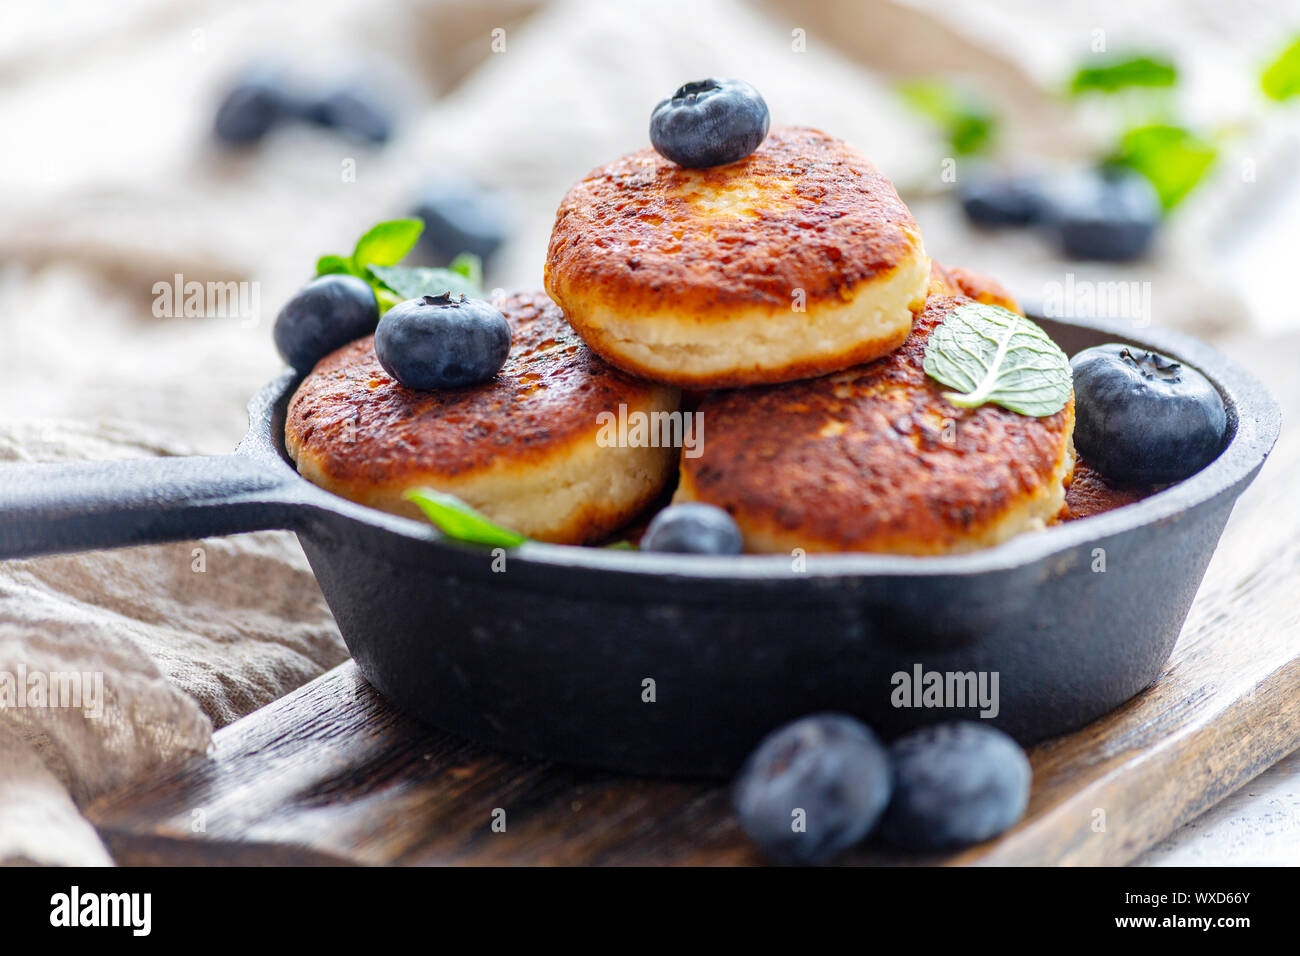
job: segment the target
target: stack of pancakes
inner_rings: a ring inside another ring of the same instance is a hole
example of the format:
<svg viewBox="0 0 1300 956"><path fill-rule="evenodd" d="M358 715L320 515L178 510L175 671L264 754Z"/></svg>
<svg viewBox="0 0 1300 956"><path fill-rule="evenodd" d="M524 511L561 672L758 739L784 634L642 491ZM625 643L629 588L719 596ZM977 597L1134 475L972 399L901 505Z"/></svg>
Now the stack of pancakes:
<svg viewBox="0 0 1300 956"><path fill-rule="evenodd" d="M755 153L726 167L682 169L648 148L597 169L572 188L560 205L546 262L546 292L496 300L514 330L512 355L494 382L462 389L417 393L384 373L367 338L331 354L305 379L289 406L285 443L303 475L345 497L398 513L415 514L402 492L425 485L455 494L500 523L542 541L596 542L631 521L678 479L674 500L700 500L724 508L737 520L749 551L869 551L938 555L988 546L1056 519L1073 466L1073 405L1038 419L990 405L965 410L948 404L921 366L927 338L951 310L975 300L1017 308L997 282L928 260L917 224L889 181L854 148L813 129L775 128ZM608 442L610 418L634 419L636 414L694 414L703 431L690 454L656 442Z"/></svg>

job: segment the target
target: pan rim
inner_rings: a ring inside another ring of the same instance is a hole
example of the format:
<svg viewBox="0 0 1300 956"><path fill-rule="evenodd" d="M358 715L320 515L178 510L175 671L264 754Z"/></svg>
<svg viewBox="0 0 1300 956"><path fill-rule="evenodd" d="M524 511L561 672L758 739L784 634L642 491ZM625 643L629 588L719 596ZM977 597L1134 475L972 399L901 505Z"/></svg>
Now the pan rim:
<svg viewBox="0 0 1300 956"><path fill-rule="evenodd" d="M723 556L669 554L530 542L511 551L511 560L527 566L623 577L669 579L675 582L792 583L882 577L962 577L1027 569L1080 548L1159 524L1247 483L1265 462L1280 432L1280 407L1256 377L1211 346L1185 333L1161 328L1134 329L1132 324L1109 319L1030 316L1041 323L1103 333L1113 340L1159 351L1199 369L1215 385L1228 407L1231 437L1218 457L1199 472L1139 502L1092 517L1017 536L990 548L953 555L917 556L870 553L814 553L806 555L802 571L793 569L790 554ZM323 511L455 555L482 556L483 549L446 539L432 526L360 505L326 491L299 475L284 451L283 433L276 435L276 411L286 404L303 376L288 369L260 389L249 403L249 429L238 451L279 467L294 478L295 497L313 511Z"/></svg>

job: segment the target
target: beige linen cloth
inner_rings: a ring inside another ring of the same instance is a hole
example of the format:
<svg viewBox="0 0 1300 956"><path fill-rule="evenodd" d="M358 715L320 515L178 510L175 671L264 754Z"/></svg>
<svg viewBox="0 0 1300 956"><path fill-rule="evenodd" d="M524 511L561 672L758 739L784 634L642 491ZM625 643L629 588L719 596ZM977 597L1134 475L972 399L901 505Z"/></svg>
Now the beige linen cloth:
<svg viewBox="0 0 1300 956"><path fill-rule="evenodd" d="M1030 133L1070 143L1077 134L1051 96L1040 59L981 35L1021 6L1009 0L985 17L926 3L597 2L292 0L284 3L69 0L19 7L0 39L0 128L24 132L0 154L0 462L229 452L243 430L246 398L280 367L269 339L274 314L324 251L346 253L361 230L379 219L406 213L419 181L442 167L462 168L507 193L515 214L514 233L488 283L538 288L552 213L565 187L598 163L643 144L650 105L682 81L710 74L744 76L766 94L776 121L821 126L857 144L916 198L932 191L942 149L933 131L902 111L871 62L893 70L902 48L915 70L986 75L1007 108L1032 119ZM174 755L203 752L212 731L340 663L346 652L295 539L281 532L0 563L0 674L76 672L102 676L102 715L55 707L0 707L0 861L59 864L112 862L77 807ZM278 60L302 77L361 74L399 106L399 133L386 149L358 146L313 129L285 129L245 156L221 155L207 138L222 81L248 59ZM1159 300L1177 323L1197 329L1245 320L1240 302L1219 287L1191 225L1172 231L1170 248L1140 273L1169 292ZM935 257L991 269L1026 296L1068 267L1039 252L1006 256L950 215L951 204L914 203ZM235 318L154 318L152 287L178 274L188 280L234 279L256 283L256 313Z"/></svg>

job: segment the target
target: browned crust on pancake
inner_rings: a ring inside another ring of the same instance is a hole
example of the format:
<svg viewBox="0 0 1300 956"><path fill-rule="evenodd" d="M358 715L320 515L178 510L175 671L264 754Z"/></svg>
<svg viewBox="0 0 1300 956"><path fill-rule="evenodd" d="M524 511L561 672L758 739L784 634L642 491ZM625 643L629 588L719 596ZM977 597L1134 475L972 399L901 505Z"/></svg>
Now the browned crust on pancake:
<svg viewBox="0 0 1300 956"><path fill-rule="evenodd" d="M630 409L650 403L665 387L628 376L604 362L587 348L545 293L517 294L495 303L510 322L513 337L510 354L500 373L490 382L465 388L419 391L401 385L384 371L373 350L373 336L358 340L323 358L290 400L286 423L286 444L295 461L304 452L336 483L358 486L386 484L410 475L454 477L488 467L502 459L523 463L544 459L566 444L596 431L598 414L626 402Z"/></svg>
<svg viewBox="0 0 1300 956"><path fill-rule="evenodd" d="M807 550L853 550L944 553L980 539L1018 506L1041 494L1048 481L1059 480L1063 457L1071 446L1073 406L1045 418L1028 417L991 405L961 410L942 399L943 387L926 375L922 366L926 339L950 310L971 300L961 295L932 297L904 345L875 362L823 378L771 387L717 393L701 402L705 428L704 454L699 458L682 460L682 486L692 497L726 508L746 530L799 541ZM945 420L951 420L953 441L945 442Z"/></svg>
<svg viewBox="0 0 1300 956"><path fill-rule="evenodd" d="M1023 315L1023 310L1003 285L990 277L962 267L942 265L936 261L931 260L931 278L928 295L932 296L953 295L964 295L982 303L998 305Z"/></svg>
<svg viewBox="0 0 1300 956"><path fill-rule="evenodd" d="M665 312L677 304L701 321L725 321L734 306L789 309L794 289L803 289L811 308L816 302L848 300L858 284L889 272L920 252L919 229L891 183L861 153L839 140L813 129L776 127L755 153L731 165L706 169L683 169L647 147L595 170L570 190L559 207L548 251L545 286L568 313L568 299L598 297L628 314ZM698 189L712 195L731 186L758 189L753 217L703 216L688 195Z"/></svg>
<svg viewBox="0 0 1300 956"><path fill-rule="evenodd" d="M1155 487L1131 488L1117 487L1112 485L1080 456L1076 461L1075 470L1066 490L1066 506L1060 519L1064 521L1076 520L1104 513L1110 510L1140 501L1154 493Z"/></svg>

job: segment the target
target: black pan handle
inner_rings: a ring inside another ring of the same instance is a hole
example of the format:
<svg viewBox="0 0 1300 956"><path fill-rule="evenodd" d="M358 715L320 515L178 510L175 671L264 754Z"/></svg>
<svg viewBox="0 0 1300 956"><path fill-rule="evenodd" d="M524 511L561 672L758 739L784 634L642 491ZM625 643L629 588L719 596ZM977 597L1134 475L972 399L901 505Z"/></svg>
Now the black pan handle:
<svg viewBox="0 0 1300 956"><path fill-rule="evenodd" d="M0 559L182 540L250 531L293 527L301 509L295 506L291 489L294 473L238 454L208 457L173 457L95 462L0 464Z"/></svg>

